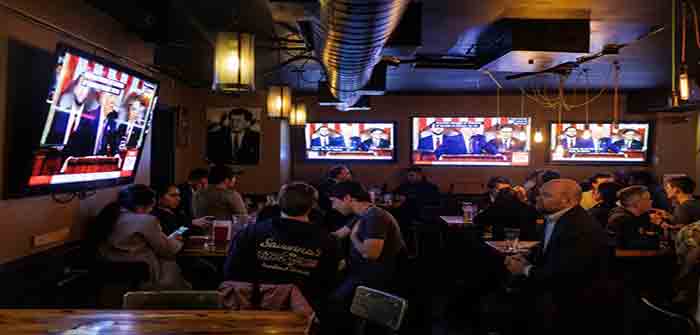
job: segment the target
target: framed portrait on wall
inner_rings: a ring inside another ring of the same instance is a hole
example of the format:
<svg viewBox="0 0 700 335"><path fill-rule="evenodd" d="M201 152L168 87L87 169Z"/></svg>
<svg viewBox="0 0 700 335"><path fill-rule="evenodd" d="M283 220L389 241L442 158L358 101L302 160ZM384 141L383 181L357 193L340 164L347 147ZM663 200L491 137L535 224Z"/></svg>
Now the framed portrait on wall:
<svg viewBox="0 0 700 335"><path fill-rule="evenodd" d="M260 119L262 108L240 107L220 107L206 109L207 126L205 155L207 160L212 164L243 165L257 165L260 160L261 132Z"/></svg>

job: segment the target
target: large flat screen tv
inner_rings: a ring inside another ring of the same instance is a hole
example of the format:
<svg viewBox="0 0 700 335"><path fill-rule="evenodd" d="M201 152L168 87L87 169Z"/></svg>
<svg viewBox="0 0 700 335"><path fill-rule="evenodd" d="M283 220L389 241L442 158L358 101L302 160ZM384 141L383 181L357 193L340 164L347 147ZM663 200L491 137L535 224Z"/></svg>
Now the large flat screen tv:
<svg viewBox="0 0 700 335"><path fill-rule="evenodd" d="M148 132L152 113L157 102L158 81L90 54L67 46L59 45L55 62L44 80L48 82L48 92L44 91L42 100L28 105L30 110L10 111L14 113L27 113L25 120L33 120L37 133L26 143L13 143L15 152L31 152L31 163L15 162L19 166L25 166L24 170L9 178L17 178L16 187L11 188L9 196L14 197L54 192L72 192L111 186L133 182L141 155L145 137Z"/></svg>
<svg viewBox="0 0 700 335"><path fill-rule="evenodd" d="M468 166L525 166L529 165L530 147L530 119L523 117L413 117L412 122L413 127L412 136L412 160L415 165L445 165Z"/></svg>
<svg viewBox="0 0 700 335"><path fill-rule="evenodd" d="M379 123L343 122L325 122L321 123L308 123L305 128L305 144L306 160L341 160L384 161L395 161L395 124L384 122Z"/></svg>
<svg viewBox="0 0 700 335"><path fill-rule="evenodd" d="M549 157L551 162L566 163L597 164L640 164L648 161L651 135L651 123L643 121L623 122L615 124L611 122L579 123L573 122L551 123L550 130Z"/></svg>

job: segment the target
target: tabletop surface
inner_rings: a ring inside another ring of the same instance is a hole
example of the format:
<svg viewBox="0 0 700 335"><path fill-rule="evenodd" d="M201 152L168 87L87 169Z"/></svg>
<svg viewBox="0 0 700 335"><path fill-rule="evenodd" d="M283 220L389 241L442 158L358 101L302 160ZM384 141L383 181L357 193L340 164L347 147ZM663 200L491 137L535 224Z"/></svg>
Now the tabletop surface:
<svg viewBox="0 0 700 335"><path fill-rule="evenodd" d="M4 334L24 335L29 334L57 334L70 335L97 334L103 335L124 334L134 335L149 334L290 334L304 334L307 323L303 316L289 312L213 310L83 310L58 309L54 310L40 309L0 309L0 324Z"/></svg>
<svg viewBox="0 0 700 335"><path fill-rule="evenodd" d="M186 240L182 249L178 254L178 256L185 257L227 257L228 251L230 245L230 241L217 241L213 249L204 247L204 240L200 237L196 236L192 236Z"/></svg>

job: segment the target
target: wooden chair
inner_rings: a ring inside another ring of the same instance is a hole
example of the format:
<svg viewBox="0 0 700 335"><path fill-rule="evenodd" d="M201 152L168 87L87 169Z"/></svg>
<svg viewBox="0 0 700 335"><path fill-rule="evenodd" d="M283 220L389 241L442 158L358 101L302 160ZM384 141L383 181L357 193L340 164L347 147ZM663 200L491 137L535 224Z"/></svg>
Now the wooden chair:
<svg viewBox="0 0 700 335"><path fill-rule="evenodd" d="M356 290L350 310L352 314L360 318L360 322L358 325L356 335L365 334L365 329L367 326L366 321L370 321L389 330L391 333L395 333L401 326L407 307L407 303L405 299L377 290L362 286L358 286Z"/></svg>
<svg viewBox="0 0 700 335"><path fill-rule="evenodd" d="M647 298L643 297L641 299L643 303L650 311L649 329L652 333L657 330L660 334L664 333L682 335L698 335L698 326L696 321L692 317L672 312L651 302Z"/></svg>
<svg viewBox="0 0 700 335"><path fill-rule="evenodd" d="M223 308L223 296L217 291L135 291L133 292L127 292L123 297L123 309L219 309Z"/></svg>

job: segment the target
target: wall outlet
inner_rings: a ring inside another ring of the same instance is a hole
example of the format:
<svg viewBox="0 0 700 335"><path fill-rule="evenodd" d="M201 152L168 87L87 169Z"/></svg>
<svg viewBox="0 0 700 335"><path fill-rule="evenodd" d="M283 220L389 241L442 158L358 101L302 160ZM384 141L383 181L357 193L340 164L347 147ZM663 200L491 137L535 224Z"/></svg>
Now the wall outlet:
<svg viewBox="0 0 700 335"><path fill-rule="evenodd" d="M40 247L48 244L52 244L60 242L67 240L70 234L70 227L65 227L54 231L39 235L33 236L33 247Z"/></svg>

